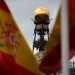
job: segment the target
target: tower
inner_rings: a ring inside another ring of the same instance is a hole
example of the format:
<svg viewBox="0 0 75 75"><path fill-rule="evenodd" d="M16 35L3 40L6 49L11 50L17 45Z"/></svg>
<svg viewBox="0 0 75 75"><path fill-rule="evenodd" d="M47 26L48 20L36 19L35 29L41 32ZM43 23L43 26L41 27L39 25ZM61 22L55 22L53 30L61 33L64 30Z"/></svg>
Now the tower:
<svg viewBox="0 0 75 75"><path fill-rule="evenodd" d="M35 25L34 34L33 48L33 52L34 50L35 49L40 51L34 55L36 56L37 58L39 63L41 61L43 53L46 49L46 44L49 38L49 25L51 20L48 18L50 18L50 14L48 10L44 7L39 7L35 10L34 15L34 19L31 20L33 21ZM36 40L37 37L36 36L40 37L37 39ZM45 38L46 36L46 40Z"/></svg>
<svg viewBox="0 0 75 75"><path fill-rule="evenodd" d="M34 20L33 21L35 25L34 34L33 48L33 51L35 47L38 51L39 49L39 53L41 51L44 51L46 47L45 47L47 40L48 42L49 34L49 25L50 21L49 16L50 16L49 12L46 8L42 7L40 7L36 9L34 13ZM36 35L40 36L39 37L36 41ZM43 38L46 36L47 36L47 39Z"/></svg>

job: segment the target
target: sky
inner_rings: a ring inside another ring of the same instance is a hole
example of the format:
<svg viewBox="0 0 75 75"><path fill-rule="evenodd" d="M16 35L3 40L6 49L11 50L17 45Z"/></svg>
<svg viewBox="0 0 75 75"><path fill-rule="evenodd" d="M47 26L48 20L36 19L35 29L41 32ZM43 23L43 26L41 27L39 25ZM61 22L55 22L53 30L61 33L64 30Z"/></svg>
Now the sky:
<svg viewBox="0 0 75 75"><path fill-rule="evenodd" d="M5 1L11 12L14 18L14 19L16 22L22 33L24 37L27 41L29 46L31 49L32 50L33 41L34 37L33 35L34 31L34 26L35 28L33 21L30 19L33 18L34 20L34 13L35 9L42 6L43 7L45 7L49 10L50 14L50 20L52 18L53 19L49 25L50 32L52 30L55 19L57 12L58 9L61 2L61 0L5 0ZM71 59L72 61L75 60L75 57ZM36 53L39 51L35 50L35 54Z"/></svg>

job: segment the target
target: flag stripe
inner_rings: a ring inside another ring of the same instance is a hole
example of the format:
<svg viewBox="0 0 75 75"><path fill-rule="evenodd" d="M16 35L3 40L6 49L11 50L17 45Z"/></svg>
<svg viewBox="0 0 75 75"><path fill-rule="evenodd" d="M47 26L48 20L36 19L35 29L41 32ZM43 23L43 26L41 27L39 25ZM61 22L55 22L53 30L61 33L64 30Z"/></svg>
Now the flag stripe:
<svg viewBox="0 0 75 75"><path fill-rule="evenodd" d="M8 8L7 7L7 6L4 1L5 0L0 0L0 9L1 9L11 14Z"/></svg>
<svg viewBox="0 0 75 75"><path fill-rule="evenodd" d="M0 74L4 75L8 74L6 75L38 75L24 68L17 64L16 63L12 55L7 54L1 51L0 50L1 55L0 59L1 57L0 62ZM10 67L11 67L11 68L10 69Z"/></svg>
<svg viewBox="0 0 75 75"><path fill-rule="evenodd" d="M58 45L45 56L40 65L40 70L47 74L51 74L56 73L62 68L61 63L61 48L60 50L61 47L59 43ZM75 50L73 49L72 49L69 51L70 55L69 59L73 57L75 54Z"/></svg>
<svg viewBox="0 0 75 75"><path fill-rule="evenodd" d="M46 73L47 75L47 73L50 74L48 73L52 74L55 73L60 70L61 65L60 67L61 63L60 62L62 61L59 60L61 57L60 44L59 44L47 54L42 61L40 65L40 69ZM56 65L57 69L54 69L54 68ZM56 59L55 60L55 58L56 58Z"/></svg>

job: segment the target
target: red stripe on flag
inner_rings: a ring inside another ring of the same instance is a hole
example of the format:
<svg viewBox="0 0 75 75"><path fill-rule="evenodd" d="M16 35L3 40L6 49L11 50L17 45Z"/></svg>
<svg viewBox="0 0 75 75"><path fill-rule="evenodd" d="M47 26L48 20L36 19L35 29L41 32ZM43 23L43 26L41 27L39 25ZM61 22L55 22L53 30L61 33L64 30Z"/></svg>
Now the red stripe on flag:
<svg viewBox="0 0 75 75"><path fill-rule="evenodd" d="M60 64L61 60L60 62L61 57L60 44L57 46L46 55L46 58L45 56L40 65L40 69L47 74L51 74L55 73L60 70L61 66L61 62Z"/></svg>
<svg viewBox="0 0 75 75"><path fill-rule="evenodd" d="M62 64L61 59L61 54L60 45L60 44L56 46L58 47L56 47L47 54L46 57L45 56L40 65L40 70L47 74L51 74L56 73L62 69L62 65L60 64ZM75 49L71 49L69 52L70 54L70 58L69 59L73 57L75 54Z"/></svg>
<svg viewBox="0 0 75 75"><path fill-rule="evenodd" d="M0 54L1 58L0 56L0 75L36 75L36 74L22 67L16 63L12 55L10 55L0 51L1 56Z"/></svg>
<svg viewBox="0 0 75 75"><path fill-rule="evenodd" d="M11 14L6 4L5 4L4 0L0 0L0 9L1 9Z"/></svg>
<svg viewBox="0 0 75 75"><path fill-rule="evenodd" d="M75 19L75 0L69 0L69 3L70 15L71 18Z"/></svg>

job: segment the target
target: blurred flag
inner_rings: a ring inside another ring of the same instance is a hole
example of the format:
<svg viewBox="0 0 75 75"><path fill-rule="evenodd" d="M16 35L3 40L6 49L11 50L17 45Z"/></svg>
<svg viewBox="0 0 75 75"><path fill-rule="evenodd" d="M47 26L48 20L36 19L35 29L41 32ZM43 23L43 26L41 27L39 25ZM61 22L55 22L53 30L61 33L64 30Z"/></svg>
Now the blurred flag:
<svg viewBox="0 0 75 75"><path fill-rule="evenodd" d="M47 48L42 61L40 65L40 70L47 74L51 74L56 73L61 69L62 69L61 62L61 40L60 42L61 38L61 33L60 35L61 27L61 19L60 21L61 15L60 16L61 11L61 7L60 7L58 12L56 20L52 31L50 35L50 38L47 44ZM69 16L68 15L69 19L69 47L70 51L69 49L70 57L68 58L72 58L75 54L75 0L69 0L69 7L68 5L69 9L69 13L67 13Z"/></svg>
<svg viewBox="0 0 75 75"><path fill-rule="evenodd" d="M43 73L39 71L38 67L38 63L35 57L31 51L26 41L20 31L13 18L9 10L4 1L5 0L0 0L0 75L42 75Z"/></svg>

